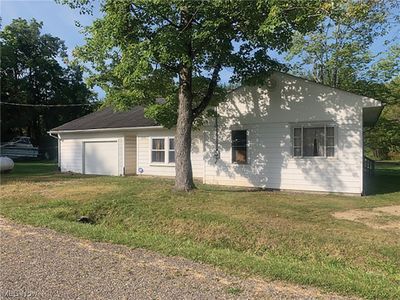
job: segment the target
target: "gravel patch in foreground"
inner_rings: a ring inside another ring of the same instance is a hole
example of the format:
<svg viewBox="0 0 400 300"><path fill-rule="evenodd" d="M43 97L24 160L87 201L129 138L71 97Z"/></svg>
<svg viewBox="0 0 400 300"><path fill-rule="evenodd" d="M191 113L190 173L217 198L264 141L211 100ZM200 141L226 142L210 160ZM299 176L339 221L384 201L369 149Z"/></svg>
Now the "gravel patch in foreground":
<svg viewBox="0 0 400 300"><path fill-rule="evenodd" d="M0 242L1 257L0 262L0 299L346 299L332 294L325 294L314 288L307 288L275 281L269 282L255 278L242 278L229 275L213 267L178 257L169 257L147 250L130 248L125 246L82 240L44 228L38 228L19 224L0 218L1 237Z"/></svg>

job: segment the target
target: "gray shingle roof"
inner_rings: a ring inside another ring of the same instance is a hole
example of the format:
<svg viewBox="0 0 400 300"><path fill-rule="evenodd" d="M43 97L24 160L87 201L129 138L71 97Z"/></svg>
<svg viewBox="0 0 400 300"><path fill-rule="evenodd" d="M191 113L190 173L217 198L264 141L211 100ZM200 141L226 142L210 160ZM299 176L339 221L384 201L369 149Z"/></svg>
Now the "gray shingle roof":
<svg viewBox="0 0 400 300"><path fill-rule="evenodd" d="M129 111L114 111L112 108L108 107L71 121L62 125L52 129L51 131L78 130L97 129L125 128L134 127L140 127L157 126L157 124L152 120L145 118L144 113L144 108L138 106L133 108Z"/></svg>

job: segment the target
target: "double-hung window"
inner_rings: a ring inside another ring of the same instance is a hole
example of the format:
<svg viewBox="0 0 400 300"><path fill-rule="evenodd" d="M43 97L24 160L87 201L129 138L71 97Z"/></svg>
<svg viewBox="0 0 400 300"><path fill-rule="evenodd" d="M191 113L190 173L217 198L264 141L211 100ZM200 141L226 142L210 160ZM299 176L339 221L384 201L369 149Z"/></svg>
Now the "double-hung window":
<svg viewBox="0 0 400 300"><path fill-rule="evenodd" d="M151 162L154 163L166 164L171 163L175 163L175 159L174 138L172 137L164 137L160 138L151 138Z"/></svg>
<svg viewBox="0 0 400 300"><path fill-rule="evenodd" d="M164 163L165 161L165 139L163 138L153 138L152 141L151 161L153 162L160 163Z"/></svg>
<svg viewBox="0 0 400 300"><path fill-rule="evenodd" d="M232 144L232 163L242 164L246 164L247 162L247 131L245 130L232 130L231 134Z"/></svg>
<svg viewBox="0 0 400 300"><path fill-rule="evenodd" d="M293 157L331 157L335 156L335 130L334 126L325 124L319 125L305 125L297 125L293 127L293 138L292 142L293 148Z"/></svg>

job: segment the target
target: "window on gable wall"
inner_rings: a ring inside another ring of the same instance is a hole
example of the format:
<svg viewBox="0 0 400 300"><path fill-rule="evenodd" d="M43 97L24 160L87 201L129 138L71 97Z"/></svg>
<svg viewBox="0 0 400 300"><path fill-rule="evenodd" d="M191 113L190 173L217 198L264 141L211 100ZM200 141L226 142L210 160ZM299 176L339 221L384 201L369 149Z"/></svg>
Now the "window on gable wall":
<svg viewBox="0 0 400 300"><path fill-rule="evenodd" d="M232 163L245 164L247 163L247 131L245 130L232 130L231 134L232 144Z"/></svg>
<svg viewBox="0 0 400 300"><path fill-rule="evenodd" d="M335 130L333 126L329 125L307 126L309 125L301 125L293 127L293 139L292 143L293 147L293 157L333 157L335 154Z"/></svg>

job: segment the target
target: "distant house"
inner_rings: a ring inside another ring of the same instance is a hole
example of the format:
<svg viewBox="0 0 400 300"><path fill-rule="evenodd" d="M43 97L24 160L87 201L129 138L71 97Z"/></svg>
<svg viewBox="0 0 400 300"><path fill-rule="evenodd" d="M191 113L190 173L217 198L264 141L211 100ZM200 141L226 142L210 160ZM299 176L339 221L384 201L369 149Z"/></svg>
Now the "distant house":
<svg viewBox="0 0 400 300"><path fill-rule="evenodd" d="M207 184L256 187L287 190L334 192L358 194L363 194L363 127L375 125L383 106L379 101L315 83L286 74L275 72L268 81L266 86L243 86L229 93L227 100L218 106L217 124L213 118L201 130L193 131L192 158L193 175ZM70 122L51 130L50 134L58 136L59 142L59 165L63 173L68 171L86 174L113 175L135 175L175 176L174 130L164 128L145 118L143 108L136 107L127 112L115 112L109 107Z"/></svg>

